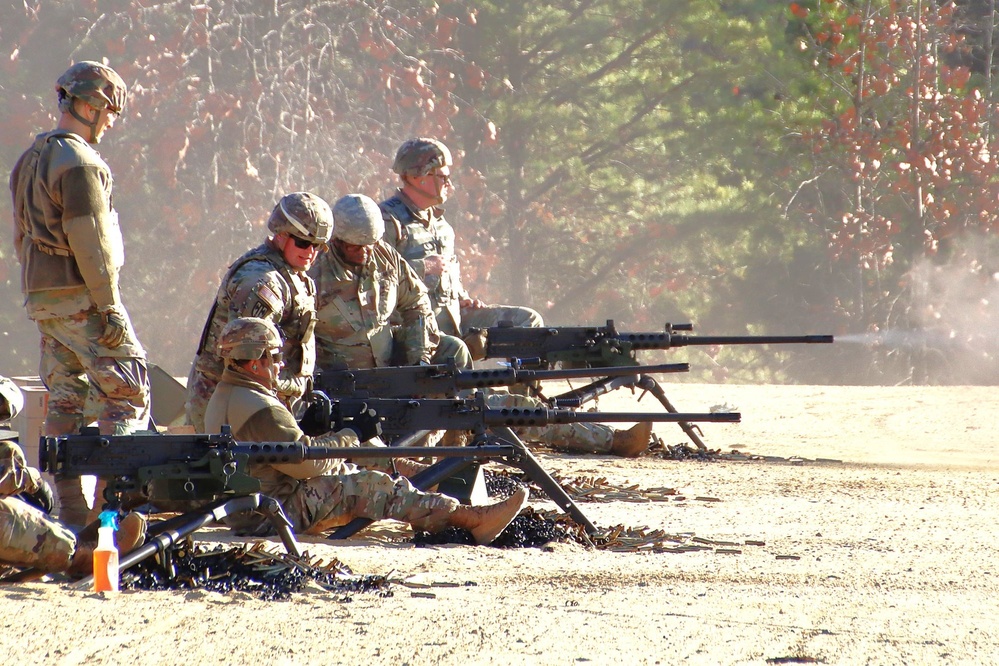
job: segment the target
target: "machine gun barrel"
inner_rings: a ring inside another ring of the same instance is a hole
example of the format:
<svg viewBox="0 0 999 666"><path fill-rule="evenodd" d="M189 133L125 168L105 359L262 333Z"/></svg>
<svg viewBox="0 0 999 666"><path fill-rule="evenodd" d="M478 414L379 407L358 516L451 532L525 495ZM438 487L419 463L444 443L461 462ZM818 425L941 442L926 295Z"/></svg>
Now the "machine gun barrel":
<svg viewBox="0 0 999 666"><path fill-rule="evenodd" d="M323 369L315 375L315 387L329 395L380 398L392 398L457 395L459 391L512 385L528 382L587 378L618 377L633 375L687 372L690 364L677 363L648 366L621 366L597 370L590 368L558 369L537 369L523 367L533 362L515 358L510 360L510 367L486 369L458 370L453 364L443 365L389 367L358 369ZM533 363L539 365L544 362L537 358Z"/></svg>
<svg viewBox="0 0 999 666"><path fill-rule="evenodd" d="M349 423L350 419L370 408L380 417L383 431L386 435L403 435L418 430L463 430L481 432L498 427L516 428L542 426L552 424L614 422L712 422L737 423L741 418L740 413L672 413L650 412L579 412L562 408L531 407L519 408L491 408L486 406L484 394L478 393L472 399L376 399L344 398L331 400L331 429Z"/></svg>
<svg viewBox="0 0 999 666"><path fill-rule="evenodd" d="M697 336L681 334L659 333L654 334L644 333L626 333L619 336L624 342L631 344L634 349L667 349L672 347L691 346L778 344L810 344L831 343L835 340L832 335L743 336Z"/></svg>
<svg viewBox="0 0 999 666"><path fill-rule="evenodd" d="M606 326L529 328L502 326L486 329L486 358L539 357L549 366L559 363L601 368L636 364L635 352L641 350L665 349L688 346L833 343L833 335L741 336L694 336L676 332L691 330L691 324L667 324L662 332L619 333L610 319Z"/></svg>
<svg viewBox="0 0 999 666"><path fill-rule="evenodd" d="M320 459L402 458L427 456L428 450L424 447L334 447L307 445L301 442L236 442L229 434L215 435L139 435L111 436L82 434L56 437L43 437L40 455L40 469L70 477L93 475L103 478L140 476L140 470L156 468L173 469L179 477L185 475L185 465L195 465L194 470L207 456L234 461L242 459L249 464L291 464ZM513 446L489 445L476 447L444 447L432 449L435 457L457 457L478 460L512 456L516 452Z"/></svg>

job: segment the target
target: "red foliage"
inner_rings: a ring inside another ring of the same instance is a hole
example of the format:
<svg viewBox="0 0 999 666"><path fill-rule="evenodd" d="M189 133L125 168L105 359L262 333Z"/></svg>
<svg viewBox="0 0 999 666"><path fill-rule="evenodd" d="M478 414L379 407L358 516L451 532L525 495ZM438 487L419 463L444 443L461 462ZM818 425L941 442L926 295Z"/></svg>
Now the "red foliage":
<svg viewBox="0 0 999 666"><path fill-rule="evenodd" d="M857 14L842 15L846 8L838 6L810 15L808 23L830 74L854 96L843 101L842 110L806 137L818 162L837 167L854 185L853 197L843 198L835 223L828 227L832 255L871 266L891 264L901 237L911 246L914 239L926 253L935 252L940 240L965 230L999 230L999 209L995 208L998 173L994 157L999 147L989 127L997 118L971 83L971 72L965 67L948 67L935 56L940 43L950 49L961 48L950 12L930 2L918 18L896 10L863 18Z"/></svg>

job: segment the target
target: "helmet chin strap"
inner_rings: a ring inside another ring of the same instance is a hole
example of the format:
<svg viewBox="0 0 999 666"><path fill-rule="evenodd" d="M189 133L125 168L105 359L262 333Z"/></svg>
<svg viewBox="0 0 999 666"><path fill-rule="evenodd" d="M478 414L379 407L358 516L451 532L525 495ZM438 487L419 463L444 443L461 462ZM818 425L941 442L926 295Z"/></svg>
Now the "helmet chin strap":
<svg viewBox="0 0 999 666"><path fill-rule="evenodd" d="M80 122L90 128L90 135L88 142L95 145L97 142L97 128L100 118L100 111L98 110L92 120L89 120L82 116L77 111L75 101L69 106L69 111L72 116Z"/></svg>
<svg viewBox="0 0 999 666"><path fill-rule="evenodd" d="M430 206L440 206L445 200L439 192L429 190L417 185L418 178L414 177L410 180L407 180L407 185L430 202Z"/></svg>

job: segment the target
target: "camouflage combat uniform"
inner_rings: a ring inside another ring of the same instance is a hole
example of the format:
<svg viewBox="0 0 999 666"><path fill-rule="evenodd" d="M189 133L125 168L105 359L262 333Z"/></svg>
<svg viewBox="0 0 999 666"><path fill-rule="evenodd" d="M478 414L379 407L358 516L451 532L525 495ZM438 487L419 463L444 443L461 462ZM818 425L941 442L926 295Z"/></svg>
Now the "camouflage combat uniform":
<svg viewBox="0 0 999 666"><path fill-rule="evenodd" d="M487 328L498 325L501 320L511 320L515 327L543 327L542 315L527 307L504 305L487 305L481 308L460 308L459 299L468 299L469 295L461 283L460 268L455 252L455 232L444 217L442 208L436 207L419 211L405 193L397 191L396 195L380 203L386 227L385 241L406 259L426 285L441 331L446 334L462 336L468 333L469 328ZM429 254L438 254L444 257L446 268L442 275L425 275L424 258Z"/></svg>
<svg viewBox="0 0 999 666"><path fill-rule="evenodd" d="M20 493L35 493L42 482L38 471L28 466L20 447L9 441L0 441L0 564L24 568L31 567L48 572L63 571L69 566L76 548L76 538L70 530L41 511L14 496Z"/></svg>
<svg viewBox="0 0 999 666"><path fill-rule="evenodd" d="M318 368L340 367L359 368L392 366L394 349L399 349L398 361L407 365L417 365L421 363L443 363L452 356L460 367L471 367L466 347L456 337L440 335L425 287L398 253L383 242L379 241L372 246L371 258L359 273L355 267L343 261L335 250L319 256L309 271L316 284L317 300L317 323L315 328ZM394 315L402 321L396 328L389 324Z"/></svg>
<svg viewBox="0 0 999 666"><path fill-rule="evenodd" d="M544 325L540 314L526 306L488 305L480 309L459 308L459 299L469 298L461 283L459 265L454 252L455 236L453 228L444 218L442 208L417 211L407 196L401 192L380 204L386 224L386 242L397 249L423 279L428 289L441 331L455 334L460 330L467 332L470 327L488 328L503 320L511 320L516 327L538 327ZM574 423L522 429L517 432L527 441L544 443L555 448L594 453L606 453L610 451L614 430L602 424ZM544 407L543 401L529 396L501 391L490 391L486 398L490 407ZM428 254L441 254L450 267L442 276L424 275L423 258Z"/></svg>
<svg viewBox="0 0 999 666"><path fill-rule="evenodd" d="M114 307L127 317L119 294L118 273L124 262L123 243L111 197L112 181L110 169L93 148L77 134L58 130L38 135L32 148L25 152L14 167L10 181L16 221L15 244L22 268L22 285L27 311L42 333L40 374L49 392L47 434L71 434L95 417L105 433L124 434L146 425L149 414L149 390L145 354L129 322L126 342L112 349L97 343L105 327L99 308Z"/></svg>
<svg viewBox="0 0 999 666"><path fill-rule="evenodd" d="M459 503L450 497L418 491L403 477L395 479L382 472L360 469L341 460L317 460L287 465L259 465L251 468L252 474L261 480L261 492L279 500L295 532L316 534L344 525L357 516L374 520L393 519L407 522L415 528L433 531L443 528ZM300 441L332 446L359 446L357 435L348 429L312 440L301 432L292 415L268 389L252 376L231 367L226 369L209 403L206 415L206 426L217 432L223 424L229 424L236 439L242 441ZM271 527L262 516L245 514L229 518L230 525L247 533L267 533Z"/></svg>
<svg viewBox="0 0 999 666"><path fill-rule="evenodd" d="M56 130L38 135L32 147L19 158L10 177L15 219L14 244L22 267L22 285L28 317L35 321L41 335L39 375L49 392L45 435L76 434L82 426L95 420L104 434L127 434L148 424L149 415L149 383L145 355L119 296L119 271L124 261L123 243L116 213L112 205L112 176L109 168L97 152L81 137L69 131ZM85 523L86 502L78 479L56 479L65 520ZM103 311L116 311L125 330L122 344L112 348L100 343L106 323Z"/></svg>
<svg viewBox="0 0 999 666"><path fill-rule="evenodd" d="M280 251L266 243L245 254L230 266L223 280L205 326L189 378L186 408L188 421L199 432L205 432L205 408L222 375L224 363L217 350L217 342L222 330L231 319L249 316L262 318L273 322L282 333L285 364L279 381L278 396L290 409L305 392L315 367L315 345L313 334L315 323L315 287L311 278L303 272L294 270L288 265Z"/></svg>

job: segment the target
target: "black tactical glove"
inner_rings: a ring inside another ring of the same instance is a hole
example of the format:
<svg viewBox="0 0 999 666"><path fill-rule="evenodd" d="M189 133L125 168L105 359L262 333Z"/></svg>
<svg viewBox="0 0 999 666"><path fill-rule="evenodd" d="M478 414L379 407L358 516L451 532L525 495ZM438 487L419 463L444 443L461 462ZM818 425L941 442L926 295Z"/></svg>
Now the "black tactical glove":
<svg viewBox="0 0 999 666"><path fill-rule="evenodd" d="M328 408L324 409L322 403L312 402L305 410L298 422L300 429L307 435L314 437L325 433L329 431L331 427Z"/></svg>
<svg viewBox="0 0 999 666"><path fill-rule="evenodd" d="M364 408L360 413L349 421L344 423L344 427L355 432L362 443L382 434L381 418L376 413L374 409Z"/></svg>
<svg viewBox="0 0 999 666"><path fill-rule="evenodd" d="M21 500L41 510L49 515L54 509L54 495L52 490L48 483L43 479L41 479L37 490L33 493L29 493L25 492L18 495Z"/></svg>
<svg viewBox="0 0 999 666"><path fill-rule="evenodd" d="M128 328L127 322L123 314L112 308L100 311L104 322L104 330L102 336L98 339L98 343L110 349L117 348L123 344L127 338Z"/></svg>

